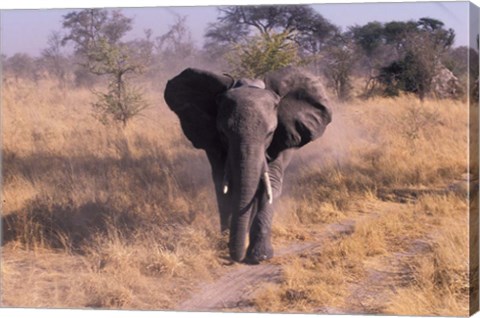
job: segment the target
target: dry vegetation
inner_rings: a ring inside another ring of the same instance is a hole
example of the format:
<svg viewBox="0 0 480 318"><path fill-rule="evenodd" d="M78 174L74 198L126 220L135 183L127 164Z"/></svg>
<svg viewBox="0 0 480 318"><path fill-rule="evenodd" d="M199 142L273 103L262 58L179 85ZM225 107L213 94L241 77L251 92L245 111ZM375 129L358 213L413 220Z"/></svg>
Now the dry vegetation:
<svg viewBox="0 0 480 318"><path fill-rule="evenodd" d="M213 270L221 264L221 240L217 227L215 206L205 159L185 141L174 118L162 103L162 91L154 92L149 96L156 105L125 130L104 126L92 117L90 105L92 94L87 90L73 90L61 94L53 83L42 82L38 88L32 83L20 83L14 86L6 86L3 92L3 207L3 304L7 306L29 306L151 308L171 308L181 294L197 280L210 278Z"/></svg>
<svg viewBox="0 0 480 318"><path fill-rule="evenodd" d="M353 233L328 241L321 247L299 258L295 256L282 260L283 275L281 284L267 284L256 295L255 305L259 311L346 313L378 313L412 315L468 315L468 246L467 123L468 110L466 103L451 101L419 101L405 96L397 99L378 99L338 106L334 123L323 140L299 159L299 166L309 163L293 181L289 196L285 200L296 219L290 216L289 223L295 221L311 229L317 226L352 218L357 220ZM284 231L277 222L276 234L281 237ZM319 159L311 163L316 151L320 151Z"/></svg>
<svg viewBox="0 0 480 318"><path fill-rule="evenodd" d="M202 153L194 150L182 135L176 119L164 106L161 89L146 92L152 106L143 116L133 121L125 130L99 124L91 114L92 95L88 90L74 89L61 93L53 83L45 81L37 85L25 82L4 86L2 93L3 128L2 301L2 306L171 309L201 282L213 279L226 268L226 237L221 237L207 162ZM467 184L468 110L465 102L428 100L422 103L415 98L404 96L396 99L375 99L336 105L334 121L322 139L305 147L290 168L284 196L279 205L274 227L275 243L286 245L313 238L326 225L349 219L357 220L353 232L327 240L322 246L301 255L283 257L273 261L282 264L282 281L263 285L253 301L259 311L389 313L415 315L466 315L468 311L468 245Z"/></svg>

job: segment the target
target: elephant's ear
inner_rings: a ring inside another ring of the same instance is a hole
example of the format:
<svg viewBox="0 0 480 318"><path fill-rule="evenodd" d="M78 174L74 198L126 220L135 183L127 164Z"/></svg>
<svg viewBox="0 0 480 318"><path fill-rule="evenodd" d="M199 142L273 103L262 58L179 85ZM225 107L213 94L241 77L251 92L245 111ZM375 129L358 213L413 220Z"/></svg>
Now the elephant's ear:
<svg viewBox="0 0 480 318"><path fill-rule="evenodd" d="M271 90L280 96L281 99L278 107L278 125L273 137L272 142L268 149L268 153L271 158L276 158L281 151L290 148L298 148L314 140L322 135L326 127L331 121L331 111L328 107L328 100L320 79L302 68L289 67L270 72L266 74L265 79L266 88Z"/></svg>
<svg viewBox="0 0 480 318"><path fill-rule="evenodd" d="M179 117L182 129L187 138L191 141L194 147L202 149L208 150L219 145L218 135L216 127L217 104L215 100L218 95L224 92L233 85L234 80L230 77L216 74L206 71L190 68L188 68L172 79L168 81L165 89L164 96L166 102L170 109Z"/></svg>

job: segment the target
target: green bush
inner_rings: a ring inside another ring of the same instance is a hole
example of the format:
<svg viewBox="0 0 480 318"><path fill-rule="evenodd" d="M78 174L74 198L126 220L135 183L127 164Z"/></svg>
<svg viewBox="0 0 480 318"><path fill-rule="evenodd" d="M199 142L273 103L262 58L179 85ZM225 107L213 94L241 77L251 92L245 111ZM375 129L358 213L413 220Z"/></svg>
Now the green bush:
<svg viewBox="0 0 480 318"><path fill-rule="evenodd" d="M264 74L269 71L276 70L289 65L297 65L301 64L301 60L298 54L298 45L290 39L291 32L286 31L278 34L264 34L250 38L246 43L236 45L231 53L227 57L228 62L232 70L231 74L237 77L245 77L256 78Z"/></svg>

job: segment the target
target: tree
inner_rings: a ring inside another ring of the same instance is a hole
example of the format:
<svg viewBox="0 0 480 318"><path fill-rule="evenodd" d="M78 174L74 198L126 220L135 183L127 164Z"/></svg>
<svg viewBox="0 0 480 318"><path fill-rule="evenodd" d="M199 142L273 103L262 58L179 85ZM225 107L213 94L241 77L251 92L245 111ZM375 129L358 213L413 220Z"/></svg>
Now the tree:
<svg viewBox="0 0 480 318"><path fill-rule="evenodd" d="M177 16L174 24L170 26L168 31L155 39L155 47L158 53L163 68L168 66L168 72L176 73L196 55L196 49L190 31L187 25L187 16Z"/></svg>
<svg viewBox="0 0 480 318"><path fill-rule="evenodd" d="M106 92L96 92L98 100L92 104L94 110L102 122L106 123L110 119L121 122L125 127L130 119L137 115L148 106L139 90L132 85L130 80L137 75L143 73L149 61L149 54L148 47L134 45L136 42L121 42L122 38L131 27L132 20L124 16L118 11L109 11L101 9L88 9L78 12L73 12L64 16L63 26L70 31L64 39L64 43L73 42L76 53L82 56L85 61L83 65L91 74L108 77L108 87Z"/></svg>
<svg viewBox="0 0 480 318"><path fill-rule="evenodd" d="M434 47L439 51L443 51L451 47L454 42L455 37L455 33L453 29L444 30L444 23L438 20L430 18L421 18L417 23L417 28L420 30L418 31L428 33Z"/></svg>
<svg viewBox="0 0 480 318"><path fill-rule="evenodd" d="M478 40L478 35L477 38L477 49L471 48L469 50L469 73L468 71L469 79L469 86L470 92L469 90L471 100L478 102L479 100L479 63Z"/></svg>
<svg viewBox="0 0 480 318"><path fill-rule="evenodd" d="M4 66L5 73L11 74L14 78L17 83L19 79L38 80L39 75L36 66L35 60L27 54L23 53L17 53L12 56L6 59Z"/></svg>
<svg viewBox="0 0 480 318"><path fill-rule="evenodd" d="M62 39L62 46L73 42L74 50L74 59L79 67L74 70L75 80L76 85L83 86L91 86L97 82L98 77L94 77L89 68L90 68L88 55L90 51L94 50L99 39L106 39L111 43L118 43L121 38L131 29L132 20L122 15L120 11L116 10L112 11L101 9L83 9L85 10L71 12L63 16L63 27L68 33Z"/></svg>
<svg viewBox="0 0 480 318"><path fill-rule="evenodd" d="M67 72L68 72L69 61L62 51L62 36L60 32L54 30L49 36L47 40L47 48L42 51L42 63L46 69L49 74L56 78L61 88L65 88Z"/></svg>
<svg viewBox="0 0 480 318"><path fill-rule="evenodd" d="M104 9L83 9L85 10L71 12L63 16L63 28L70 31L63 39L63 44L70 42L74 43L75 52L87 56L90 51L94 48L99 40L106 41L112 44L117 43L126 33L132 29L132 19L126 17L118 10L109 11Z"/></svg>
<svg viewBox="0 0 480 318"><path fill-rule="evenodd" d="M91 72L98 75L106 75L110 78L107 93L97 93L99 100L93 104L94 108L100 116L102 122L106 123L110 117L126 126L128 121L147 107L147 103L144 100L140 91L127 82L127 75L138 74L144 72L145 64L133 62L131 57L135 54L130 51L131 47L126 44L111 45L107 40L98 40L95 50L89 52L90 68Z"/></svg>
<svg viewBox="0 0 480 318"><path fill-rule="evenodd" d="M269 34L273 31L278 33L289 32L291 35L291 39L297 43L299 47L309 52L317 52L322 43L337 32L337 28L312 8L308 6L302 5L276 6L263 5L261 6L240 6L220 8L219 10L221 14L217 24L212 24L207 32L206 37L218 41L216 42L231 41L236 42L244 36L252 34L254 30L263 35ZM235 31L231 26L237 26L236 36L232 36L232 31ZM225 30L229 32L221 32Z"/></svg>
<svg viewBox="0 0 480 318"><path fill-rule="evenodd" d="M394 44L397 48L401 49L403 46L404 41L405 41L409 34L413 33L417 31L417 23L414 21L392 21L384 24L384 30L385 42L388 44Z"/></svg>
<svg viewBox="0 0 480 318"><path fill-rule="evenodd" d="M442 69L442 58L454 42L455 34L453 30L444 28L444 23L438 20L430 18L422 18L417 21L392 21L384 24L377 22L372 22L362 26L357 26L350 28L354 41L364 56L365 64L369 66L369 76L366 83L365 90L366 96L370 96L374 87L371 83L379 82L385 86L384 93L388 95L397 95L400 90L414 93L423 99L431 90L433 77Z"/></svg>
<svg viewBox="0 0 480 318"><path fill-rule="evenodd" d="M191 55L194 49L193 40L192 42L191 34L186 24L187 16L177 16L175 22L166 33L156 38L157 46L159 50L173 55L180 54L182 58Z"/></svg>
<svg viewBox="0 0 480 318"><path fill-rule="evenodd" d="M205 34L206 42L207 47L211 45L217 45L234 44L245 38L250 34L250 30L246 24L237 24L237 22L229 19L222 19L221 21L219 17L220 22L214 23L209 23Z"/></svg>
<svg viewBox="0 0 480 318"><path fill-rule="evenodd" d="M338 99L343 101L350 99L352 87L351 78L354 65L356 61L356 57L354 44L350 36L349 32L340 35L327 46L323 55L322 56L322 61L324 65L324 72Z"/></svg>
<svg viewBox="0 0 480 318"><path fill-rule="evenodd" d="M230 50L234 46L243 39L247 39L250 32L246 25L238 25L234 22L228 21L217 23L209 23L205 36L204 51L206 51L211 60L216 61L221 60Z"/></svg>
<svg viewBox="0 0 480 318"><path fill-rule="evenodd" d="M372 57L377 49L384 44L384 28L382 23L376 21L374 22L370 22L363 26L354 26L349 28L355 43L363 50L368 57Z"/></svg>
<svg viewBox="0 0 480 318"><path fill-rule="evenodd" d="M437 57L438 52L435 49L434 40L425 34L418 33L412 34L406 43L406 52L403 58L395 61L386 67L382 68L380 73L379 80L386 85L385 93L391 96L397 96L400 90L415 93L421 100L430 92L432 81L436 73L436 69L440 62Z"/></svg>
<svg viewBox="0 0 480 318"><path fill-rule="evenodd" d="M213 51L217 56L224 52L228 51L231 47L243 42L250 37L260 35L263 36L273 34L286 34L289 40L295 42L298 48L299 56L313 55L318 53L326 42L336 34L338 29L321 15L312 8L305 5L273 6L267 5L260 6L232 6L219 9L220 14L216 23L210 24L205 35L206 39L205 49Z"/></svg>
<svg viewBox="0 0 480 318"><path fill-rule="evenodd" d="M297 54L298 48L295 42L289 40L287 32L276 34L264 34L251 38L247 43L237 45L232 53L228 57L232 70L232 74L237 77L244 77L257 78L269 71L275 70L290 65L296 65L300 64L300 59Z"/></svg>
<svg viewBox="0 0 480 318"><path fill-rule="evenodd" d="M458 77L459 77L468 73L469 63L468 59L469 55L469 48L466 46L460 46L453 49L448 50L442 57L442 63Z"/></svg>
<svg viewBox="0 0 480 318"><path fill-rule="evenodd" d="M362 26L357 25L349 28L348 32L354 44L359 49L355 49L358 61L357 66L361 74L365 76L366 78L363 95L365 97L369 97L373 92L372 88L375 84L375 79L378 75L378 69L384 64L390 50L386 47L386 43L384 30L384 26L381 22L374 21Z"/></svg>
<svg viewBox="0 0 480 318"><path fill-rule="evenodd" d="M268 5L260 6L232 6L220 8L217 22L210 24L205 35L206 41L204 48L215 60L227 55L234 73L251 74L260 74L264 72L266 67L275 67L275 65L284 65L286 62L296 64L308 62L317 63L318 59L314 58L324 46L326 42L337 33L338 29L310 6L302 5L274 6ZM242 65L235 66L235 60L232 55L236 56Z"/></svg>

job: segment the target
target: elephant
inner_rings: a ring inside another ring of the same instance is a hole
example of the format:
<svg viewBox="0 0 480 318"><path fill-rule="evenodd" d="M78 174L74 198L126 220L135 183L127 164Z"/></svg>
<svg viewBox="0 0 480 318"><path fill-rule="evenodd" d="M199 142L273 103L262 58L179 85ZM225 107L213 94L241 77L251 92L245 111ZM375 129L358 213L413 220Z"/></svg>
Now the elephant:
<svg viewBox="0 0 480 318"><path fill-rule="evenodd" d="M188 68L167 82L164 93L165 100L170 109L178 116L184 134L195 148L204 150L210 164L220 218L221 231L229 231L229 253L233 261L257 264L273 257L273 249L271 241L272 220L274 212L272 202L280 196L285 172L295 150L316 139L321 136L332 119L332 114L324 88L319 78L302 68L294 67L287 67L266 73L263 80L242 78L237 80L226 74L222 75L200 69ZM249 241L248 248L246 242L248 233Z"/></svg>

